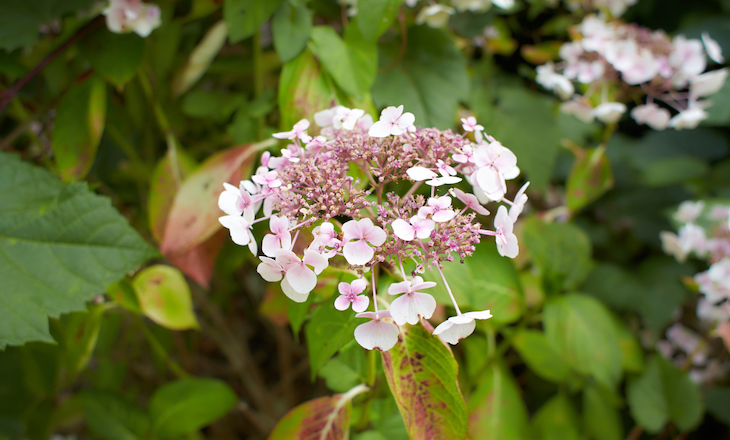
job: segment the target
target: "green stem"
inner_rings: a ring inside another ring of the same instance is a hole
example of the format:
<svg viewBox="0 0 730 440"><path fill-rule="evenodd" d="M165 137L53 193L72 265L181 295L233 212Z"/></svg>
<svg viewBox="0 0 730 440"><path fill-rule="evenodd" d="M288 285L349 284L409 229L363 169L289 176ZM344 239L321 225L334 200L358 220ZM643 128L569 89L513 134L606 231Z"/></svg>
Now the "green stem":
<svg viewBox="0 0 730 440"><path fill-rule="evenodd" d="M163 359L164 359L171 372L176 376L181 379L190 377L190 375L176 362L169 356L167 352L157 339L152 333L141 318L137 317L138 323L144 335L154 352Z"/></svg>
<svg viewBox="0 0 730 440"><path fill-rule="evenodd" d="M368 351L368 360L366 373L367 385L372 388L375 384L376 376L377 353L373 350Z"/></svg>

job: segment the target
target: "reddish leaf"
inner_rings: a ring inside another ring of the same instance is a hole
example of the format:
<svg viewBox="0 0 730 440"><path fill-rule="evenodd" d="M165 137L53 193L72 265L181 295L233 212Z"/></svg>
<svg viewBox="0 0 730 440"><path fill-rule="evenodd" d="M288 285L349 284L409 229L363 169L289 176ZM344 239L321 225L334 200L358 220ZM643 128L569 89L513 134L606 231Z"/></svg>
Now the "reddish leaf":
<svg viewBox="0 0 730 440"><path fill-rule="evenodd" d="M167 255L171 262L201 286L208 289L217 256L228 236L226 231L220 230L204 242L194 247L189 250Z"/></svg>
<svg viewBox="0 0 730 440"><path fill-rule="evenodd" d="M176 194L181 184L180 179L184 180L193 172L197 165L193 158L178 147L176 153L179 173L175 172L172 167L171 150L159 161L154 170L150 183L150 189L148 199L148 216L149 226L153 236L157 242L162 241L167 218Z"/></svg>
<svg viewBox="0 0 730 440"><path fill-rule="evenodd" d="M338 395L331 397L322 397L304 403L289 411L278 423L269 437L268 440L342 440L348 438L349 430L351 406L349 400L344 401L345 395Z"/></svg>
<svg viewBox="0 0 730 440"><path fill-rule="evenodd" d="M168 217L160 250L166 255L170 255L185 252L206 241L222 227L217 219L223 214L217 206L218 198L223 189L223 182L229 182L237 185L242 176L242 169L251 167L256 153L260 149L266 148L274 143L274 139L257 144L250 144L229 148L210 157L187 179L183 183L175 198Z"/></svg>
<svg viewBox="0 0 730 440"><path fill-rule="evenodd" d="M450 349L437 337L420 325L412 326L401 326L400 342L389 351L382 353L383 368L389 385L405 423L410 439L417 440L465 439L467 433L467 409L458 385L458 366Z"/></svg>

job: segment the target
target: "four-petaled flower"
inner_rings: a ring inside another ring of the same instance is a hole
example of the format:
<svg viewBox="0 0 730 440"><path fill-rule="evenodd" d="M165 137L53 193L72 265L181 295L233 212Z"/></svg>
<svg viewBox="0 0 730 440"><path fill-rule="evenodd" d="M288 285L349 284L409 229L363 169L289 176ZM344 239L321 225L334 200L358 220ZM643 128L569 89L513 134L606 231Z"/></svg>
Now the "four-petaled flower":
<svg viewBox="0 0 730 440"><path fill-rule="evenodd" d="M276 252L276 262L280 264L285 274L282 283L282 288L285 294L296 302L305 302L310 292L316 287L317 281L317 277L329 264L327 258L313 250L308 249L304 251L304 257L301 259L293 252L287 249L283 249Z"/></svg>
<svg viewBox="0 0 730 440"><path fill-rule="evenodd" d="M511 179L515 177L519 174L519 170L516 165L516 156L508 149L498 142L492 142L487 144L482 144L474 153L471 159L478 169L473 173L471 178L472 182L477 184L491 200L500 200L506 192L506 179Z"/></svg>
<svg viewBox="0 0 730 440"><path fill-rule="evenodd" d="M307 143L313 139L306 132L310 125L310 121L306 119L302 119L296 123L291 131L285 132L274 133L272 136L279 139L287 139L291 140L299 138L302 142Z"/></svg>
<svg viewBox="0 0 730 440"><path fill-rule="evenodd" d="M478 124L476 119L474 116L470 116L466 118L461 118L462 126L464 130L468 132L479 131L483 131L484 127Z"/></svg>
<svg viewBox="0 0 730 440"><path fill-rule="evenodd" d="M405 241L412 241L416 236L420 239L428 238L436 227L434 221L416 216L410 218L410 223L402 219L397 219L390 224L396 236Z"/></svg>
<svg viewBox="0 0 730 440"><path fill-rule="evenodd" d="M498 209L494 222L496 233L495 237L497 247L499 254L510 258L514 258L518 255L519 251L518 241L516 235L512 232L513 230L514 223L512 219L509 215L506 208L502 205Z"/></svg>
<svg viewBox="0 0 730 440"><path fill-rule="evenodd" d="M397 325L382 319L391 318L390 311L386 310L375 312L370 312L358 313L355 317L372 319L372 321L359 325L354 332L354 336L357 342L364 348L370 350L376 349L382 351L389 351L397 342L400 331Z"/></svg>
<svg viewBox="0 0 730 440"><path fill-rule="evenodd" d="M447 196L443 196L439 197L432 197L428 199L427 204L428 206L421 207L418 212L418 216L426 219L430 214L432 220L438 223L446 222L454 218L456 214L451 207L451 197Z"/></svg>
<svg viewBox="0 0 730 440"><path fill-rule="evenodd" d="M384 109L381 113L380 119L371 126L368 134L373 137L385 137L391 135L402 135L412 126L415 121L415 116L409 112L403 113L404 106L402 105L397 107L391 106Z"/></svg>
<svg viewBox="0 0 730 440"><path fill-rule="evenodd" d="M381 246L385 241L387 236L383 229L374 225L370 218L366 218L359 220L351 220L345 223L342 227L344 241L346 242L343 248L343 255L350 265L364 265L370 261L374 255L374 251L371 246Z"/></svg>
<svg viewBox="0 0 730 440"><path fill-rule="evenodd" d="M278 250L285 249L289 250L291 246L291 235L289 231L289 219L283 216L281 217L275 215L270 218L270 231L273 233L265 235L262 241L262 250L264 254L270 257L275 257Z"/></svg>
<svg viewBox="0 0 730 440"><path fill-rule="evenodd" d="M340 296L335 300L334 305L337 310L343 311L348 309L352 305L352 310L359 313L365 311L369 304L369 298L364 295L359 295L365 290L367 283L365 279L361 278L350 283L340 282L338 285L338 289Z"/></svg>
<svg viewBox="0 0 730 440"><path fill-rule="evenodd" d="M271 189L280 187L282 184L282 182L277 171L272 170L267 172L263 174L259 174L252 176L252 180L257 183L267 188L271 188Z"/></svg>
<svg viewBox="0 0 730 440"><path fill-rule="evenodd" d="M392 295L405 294L392 301L390 308L391 316L398 325L404 325L406 322L412 325L418 323L420 317L427 319L431 318L436 307L436 302L433 296L418 291L436 286L436 282L426 282L419 276L412 278L414 279L391 284L388 289L388 294Z"/></svg>
<svg viewBox="0 0 730 440"><path fill-rule="evenodd" d="M476 311L464 313L459 315L450 317L435 328L433 334L438 336L444 341L452 345L456 345L460 340L465 338L473 332L476 326L475 319L485 320L493 317L488 309L484 311Z"/></svg>

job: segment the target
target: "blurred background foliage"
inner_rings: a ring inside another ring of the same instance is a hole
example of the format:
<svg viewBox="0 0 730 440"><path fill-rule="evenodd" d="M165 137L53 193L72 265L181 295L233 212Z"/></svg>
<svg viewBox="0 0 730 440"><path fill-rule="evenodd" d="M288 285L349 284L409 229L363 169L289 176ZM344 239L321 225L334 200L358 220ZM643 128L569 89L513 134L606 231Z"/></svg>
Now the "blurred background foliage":
<svg viewBox="0 0 730 440"><path fill-rule="evenodd" d="M521 252L515 262L500 257L489 240L467 262L446 265L458 300L477 310L491 309L494 317L452 350L435 353L449 371L426 365L435 389L453 394L456 369L466 411L453 406L440 423L473 439L730 439L730 385L726 370L694 381L688 374L694 362L663 358L654 348L675 321L695 329L719 366L727 366L728 348L717 333L701 328L694 313L698 296L689 276L705 269L700 261L677 262L662 253L658 232L673 229L668 216L683 199L730 200L730 83L712 98L711 116L697 130L654 132L626 117L616 125L585 124L558 111L558 101L535 86L534 67L552 59L584 14L553 0L518 0L513 9L455 13L441 29L415 24L416 11L397 0L364 0L344 5L331 0L158 0L163 24L147 38L108 31L93 0L5 0L0 3L0 377L0 439L95 438L112 440L185 438L248 439L305 438L301 431L336 410L332 422L357 440L423 438L395 404L378 355L363 351L352 339L354 315L333 310L330 298L341 275L332 270L306 304L294 304L255 273L256 258L229 241L217 222L216 190L249 174L271 134L336 103L378 114L384 106L404 104L422 127L454 128L459 118L473 114L492 136L514 151L529 187L529 215L518 224ZM707 31L730 52L730 1L639 0L621 19L693 38ZM364 382L373 388L340 407L336 396ZM408 330L408 342L417 346L431 337L419 325ZM447 316L447 292L436 292L440 317Z"/></svg>

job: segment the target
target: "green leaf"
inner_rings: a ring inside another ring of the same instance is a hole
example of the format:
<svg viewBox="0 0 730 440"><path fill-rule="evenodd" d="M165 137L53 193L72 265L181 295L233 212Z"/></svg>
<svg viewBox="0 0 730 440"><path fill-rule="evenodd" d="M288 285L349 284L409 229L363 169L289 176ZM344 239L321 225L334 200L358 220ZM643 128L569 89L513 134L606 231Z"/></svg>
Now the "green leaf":
<svg viewBox="0 0 730 440"><path fill-rule="evenodd" d="M354 330L361 322L355 319L355 313L350 310L343 312L338 311L327 302L315 308L310 320L305 326L304 332L309 354L312 381L316 377L318 370L341 348L353 338Z"/></svg>
<svg viewBox="0 0 730 440"><path fill-rule="evenodd" d="M117 87L121 87L134 77L143 59L145 50L144 39L133 33L125 34L112 33L106 29L102 29L84 39L82 46L82 54L88 59L93 69Z"/></svg>
<svg viewBox="0 0 730 440"><path fill-rule="evenodd" d="M492 363L479 379L479 385L474 393L469 397L469 424L468 439L475 440L528 440L528 414L518 386L508 369L500 363Z"/></svg>
<svg viewBox="0 0 730 440"><path fill-rule="evenodd" d="M103 316L108 307L100 305L89 305L89 312L77 312L62 316L61 321L63 329L62 351L67 371L73 377L87 367L95 348L99 333Z"/></svg>
<svg viewBox="0 0 730 440"><path fill-rule="evenodd" d="M357 23L365 40L371 42L377 41L378 37L384 33L392 24L398 12L403 0L360 0L358 6Z"/></svg>
<svg viewBox="0 0 730 440"><path fill-rule="evenodd" d="M172 86L172 92L173 96L180 96L188 90L203 76L210 66L213 60L223 46L228 35L230 26L226 27L226 22L220 21L211 27L207 32L201 41L190 54L187 61L179 71L174 75ZM230 0L226 0L227 5Z"/></svg>
<svg viewBox="0 0 730 440"><path fill-rule="evenodd" d="M282 61L286 62L294 58L302 52L306 46L309 39L312 28L313 12L304 4L291 5L288 1L282 3L272 19L272 26L273 42L277 53Z"/></svg>
<svg viewBox="0 0 730 440"><path fill-rule="evenodd" d="M532 428L536 438L543 440L581 440L578 417L574 407L569 398L565 394L561 393L553 397L540 408L535 415L532 422Z"/></svg>
<svg viewBox="0 0 730 440"><path fill-rule="evenodd" d="M460 439L465 438L467 431L467 410L458 383L458 365L450 350L439 338L434 336L421 325L406 325L400 327L400 341L391 350L381 353L386 379L400 411L411 439L427 438Z"/></svg>
<svg viewBox="0 0 730 440"><path fill-rule="evenodd" d="M553 292L557 291L561 288L575 288L588 274L591 268L591 243L586 234L578 227L568 223L545 223L535 217L529 217L524 222L523 242L533 262L541 271L544 279L546 279Z"/></svg>
<svg viewBox="0 0 730 440"><path fill-rule="evenodd" d="M133 284L141 310L149 318L156 323L169 329L178 330L200 328L194 313L190 289L183 275L178 269L164 265L154 265L143 270L134 277Z"/></svg>
<svg viewBox="0 0 730 440"><path fill-rule="evenodd" d="M456 299L464 307L469 307L475 310L491 310L494 316L491 320L501 323L515 322L522 315L525 306L521 287L517 273L512 260L499 256L494 242L490 240L485 240L477 245L473 256L465 259L463 264L458 260L451 262L443 262L443 272ZM438 274L430 271L424 274L424 278L439 283L432 290L433 295L439 303L446 305L452 304L449 296Z"/></svg>
<svg viewBox="0 0 730 440"><path fill-rule="evenodd" d="M450 35L441 30L429 28L425 25L408 28L408 44L400 62L397 61L401 43L397 42L394 46L380 48L381 67L388 70L378 74L372 88L373 100L378 108L394 105L404 105L406 111L415 114L417 126L445 129L454 126L459 101L467 100L469 80L466 68L466 61Z"/></svg>
<svg viewBox="0 0 730 440"><path fill-rule="evenodd" d="M614 406L610 404L610 398L605 391L595 384L591 384L583 390L583 417L584 425L593 440L624 440L623 425L620 414Z"/></svg>
<svg viewBox="0 0 730 440"><path fill-rule="evenodd" d="M655 355L649 362L641 377L630 379L627 388L627 397L631 413L635 420L650 433L659 433L668 421L673 422L681 431L689 431L698 425L702 419L704 412L699 389L695 383L691 381L687 374L678 370L662 357Z"/></svg>
<svg viewBox="0 0 730 440"><path fill-rule="evenodd" d="M693 157L687 156L685 157L676 157L659 160L648 165L643 171L643 181L646 185L658 187L684 183L685 181L693 179L700 179L706 176L709 172L709 165L704 161Z"/></svg>
<svg viewBox="0 0 730 440"><path fill-rule="evenodd" d="M93 76L82 84L72 87L62 99L57 110L52 139L52 148L63 180L78 180L83 178L89 171L94 161L105 123L106 109L106 84L99 77Z"/></svg>
<svg viewBox="0 0 730 440"><path fill-rule="evenodd" d="M150 179L150 187L147 206L149 226L153 236L158 242L162 242L169 212L171 208L176 194L183 180L189 176L198 165L183 149L178 147L174 150L168 150L164 157L157 163ZM177 173L173 165L173 157L177 158Z"/></svg>
<svg viewBox="0 0 730 440"><path fill-rule="evenodd" d="M269 436L267 440L307 440L311 439L324 440L334 440L347 439L349 432L351 409L350 399L343 395L337 395L330 397L322 397L305 402L290 410L278 423Z"/></svg>
<svg viewBox="0 0 730 440"><path fill-rule="evenodd" d="M613 186L613 176L610 162L605 154L605 146L597 148L584 150L582 149L575 149L576 156L575 161L567 182L566 195L568 208L572 211L576 211L596 200Z"/></svg>
<svg viewBox="0 0 730 440"><path fill-rule="evenodd" d="M522 329L518 331L513 338L512 342L513 346L517 351L531 370L544 379L555 382L567 382L571 377L571 372L570 368L548 342L545 334L539 331Z"/></svg>
<svg viewBox="0 0 730 440"><path fill-rule="evenodd" d="M344 41L330 26L315 26L311 32L311 50L334 81L344 92L354 98L360 98L369 91L375 79L377 64L377 49L375 44L365 42L354 23L346 28Z"/></svg>
<svg viewBox="0 0 730 440"><path fill-rule="evenodd" d="M643 371L644 365L644 353L638 341L627 327L621 320L614 316L612 316L618 340L622 355L622 366L624 370L637 373Z"/></svg>
<svg viewBox="0 0 730 440"><path fill-rule="evenodd" d="M707 392L705 398L705 402L708 412L712 414L717 419L727 424L730 424L730 387L711 387Z"/></svg>
<svg viewBox="0 0 730 440"><path fill-rule="evenodd" d="M112 392L96 390L84 390L82 394L84 415L87 425L92 434L106 440L137 440L145 437L150 425L149 417L141 408L117 394Z"/></svg>
<svg viewBox="0 0 730 440"><path fill-rule="evenodd" d="M610 388L614 387L621 377L622 365L622 356L612 318L607 309L598 301L588 296L576 294L570 294L548 301L545 307L543 322L547 339L558 355L580 373L594 376L596 380Z"/></svg>
<svg viewBox="0 0 730 440"><path fill-rule="evenodd" d="M149 403L149 413L151 418L153 435L165 438L173 437L190 433L210 424L223 416L234 407L238 399L233 390L224 382L216 379L204 378L192 378L179 380L165 385L156 390Z"/></svg>
<svg viewBox="0 0 730 440"><path fill-rule="evenodd" d="M130 280L125 278L106 287L106 291L110 298L127 310L135 313L142 314L142 311L134 289Z"/></svg>
<svg viewBox="0 0 730 440"><path fill-rule="evenodd" d="M322 70L320 65L309 50L305 50L302 54L284 65L279 81L279 92L278 99L280 112L282 116L281 126L287 130L303 117L312 120L314 113L331 107L331 103L337 99L334 86L328 76Z"/></svg>
<svg viewBox="0 0 730 440"><path fill-rule="evenodd" d="M282 2L282 0L269 0L265 1L257 0L225 0L223 7L223 16L229 30L229 38L231 43L236 43L254 34L261 26L265 22L272 16Z"/></svg>
<svg viewBox="0 0 730 440"><path fill-rule="evenodd" d="M18 48L31 46L38 38L40 25L49 24L52 20L70 12L76 11L90 6L94 1L90 0L3 0L0 4L0 48L9 52Z"/></svg>
<svg viewBox="0 0 730 440"><path fill-rule="evenodd" d="M0 153L0 233L0 277L3 281L0 297L0 347L23 344L28 341L53 341L48 330L47 316L57 317L63 313L84 310L86 302L142 263L157 254L113 207L108 199L91 193L85 184L63 184L50 172L23 162L15 155Z"/></svg>

